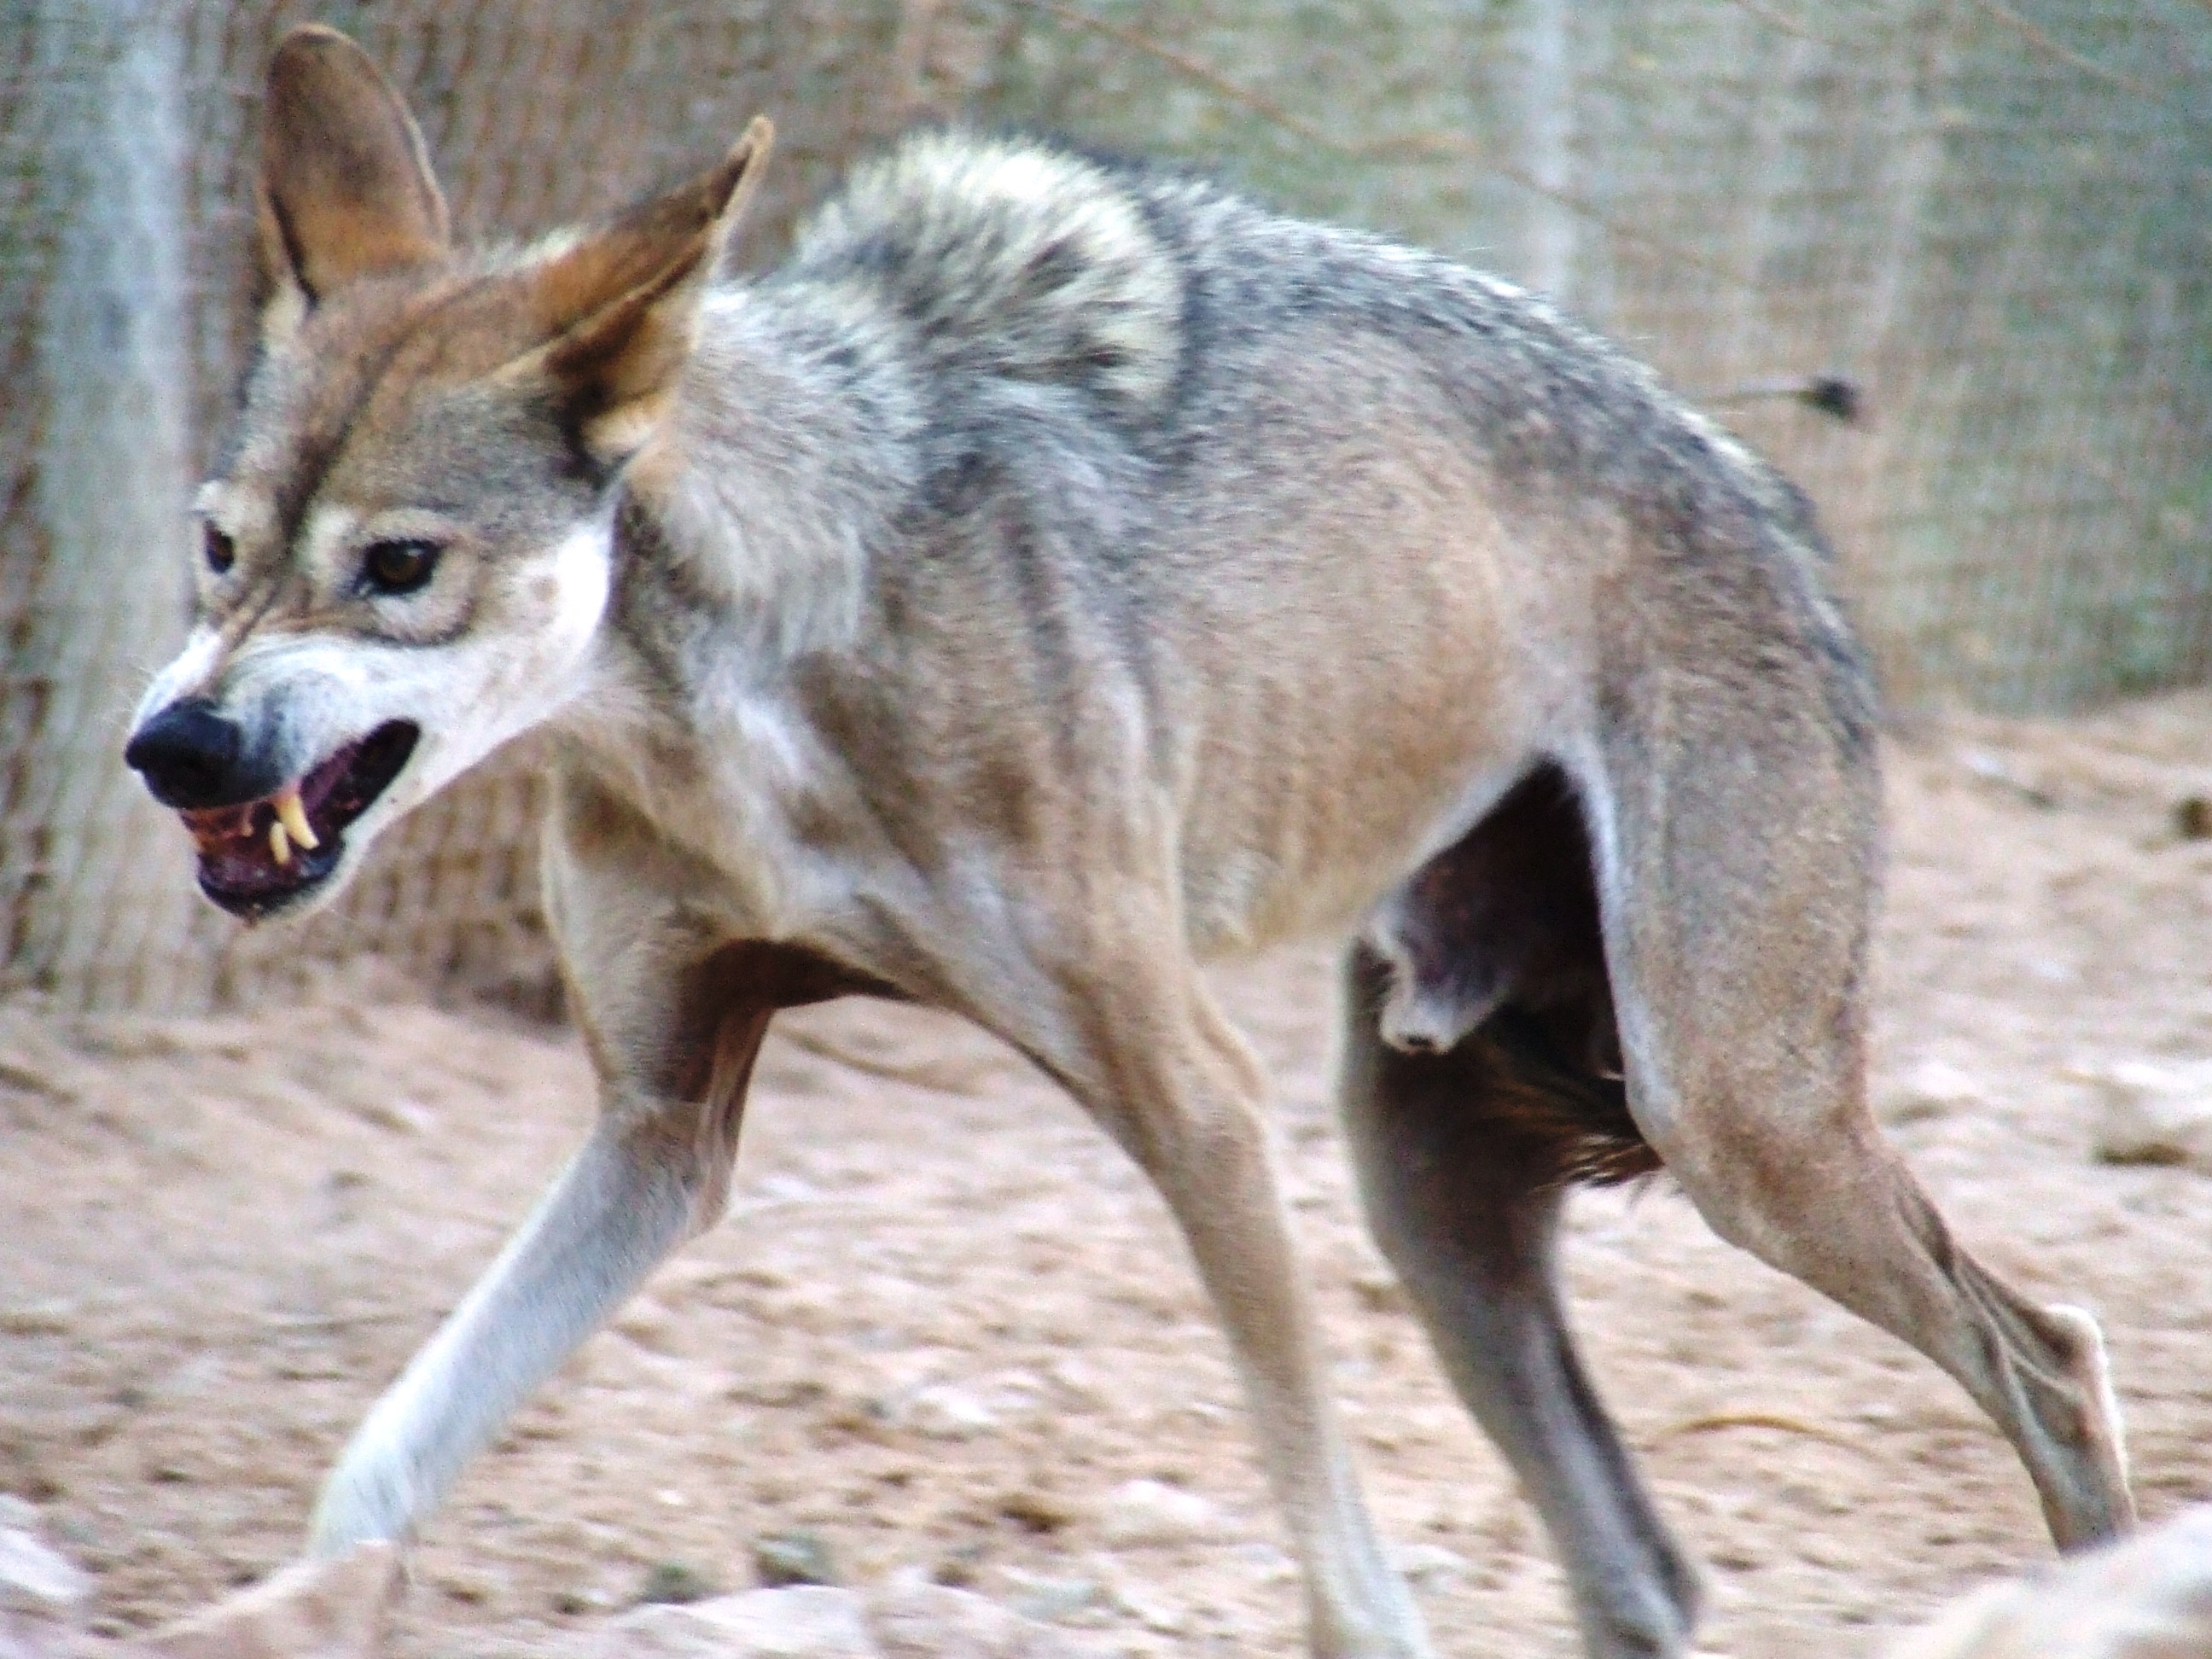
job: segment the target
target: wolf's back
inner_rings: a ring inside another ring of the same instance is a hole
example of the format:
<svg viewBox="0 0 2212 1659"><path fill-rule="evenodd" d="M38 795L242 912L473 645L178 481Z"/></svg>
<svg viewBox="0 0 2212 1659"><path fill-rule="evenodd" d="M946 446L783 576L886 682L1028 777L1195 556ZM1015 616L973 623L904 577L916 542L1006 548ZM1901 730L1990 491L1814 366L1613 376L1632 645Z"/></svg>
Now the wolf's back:
<svg viewBox="0 0 2212 1659"><path fill-rule="evenodd" d="M944 132L924 135L861 169L804 229L784 278L862 289L902 323L908 350L936 370L1085 391L1133 415L1155 410L1170 392L1180 364L1185 288L1184 265L1124 179L1105 165L1038 143Z"/></svg>
<svg viewBox="0 0 2212 1659"><path fill-rule="evenodd" d="M1369 234L1282 216L1201 177L1078 154L1036 139L938 131L915 137L861 170L813 218L776 278L889 325L880 343L931 415L931 447L940 467L1016 447L1036 466L1036 420L1008 423L999 389L1034 390L1060 411L1048 424L1077 465L1052 490L1062 521L1083 502L1097 525L1150 524L1141 563L1159 576L1188 574L1187 557L1224 576L1245 547L1271 540L1310 507L1299 479L1348 476L1380 447L1428 477L1472 459L1482 477L1480 513L1502 512L1524 533L1607 541L1584 520L1592 508L1625 527L1677 606L1720 604L1754 634L1778 626L1820 654L1840 720L1856 729L1871 719L1867 666L1826 592L1827 547L1803 497L1761 459L1664 389L1648 368L1530 292L1451 259ZM1134 458L1177 457L1173 486L1096 489ZM1346 387L1389 386L1365 405Z"/></svg>

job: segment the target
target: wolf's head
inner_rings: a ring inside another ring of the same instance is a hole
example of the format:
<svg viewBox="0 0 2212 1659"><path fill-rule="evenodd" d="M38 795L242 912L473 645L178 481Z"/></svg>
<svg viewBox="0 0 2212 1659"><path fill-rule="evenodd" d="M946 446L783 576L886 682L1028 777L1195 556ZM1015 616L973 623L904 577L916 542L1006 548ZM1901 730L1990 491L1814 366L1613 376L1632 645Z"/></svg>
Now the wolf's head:
<svg viewBox="0 0 2212 1659"><path fill-rule="evenodd" d="M450 246L446 207L408 109L362 51L334 31L307 27L282 42L270 70L258 203L260 254L270 295L234 434L196 503L201 533L195 628L144 697L125 757L198 841L200 886L216 904L249 919L313 903L338 890L375 833L506 740L557 711L581 689L610 586L614 502L623 468L659 430L690 352L703 289L763 169L770 130L757 119L723 162L675 191L519 255L465 254Z"/></svg>

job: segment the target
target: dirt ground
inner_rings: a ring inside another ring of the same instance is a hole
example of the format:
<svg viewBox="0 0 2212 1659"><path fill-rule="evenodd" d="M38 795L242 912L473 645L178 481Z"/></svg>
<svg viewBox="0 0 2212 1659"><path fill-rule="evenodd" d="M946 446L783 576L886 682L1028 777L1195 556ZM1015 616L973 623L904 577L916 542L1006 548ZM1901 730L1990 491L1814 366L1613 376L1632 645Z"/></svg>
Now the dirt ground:
<svg viewBox="0 0 2212 1659"><path fill-rule="evenodd" d="M729 1219L665 1267L615 1328L593 1339L465 1477L423 1540L393 1644L403 1656L514 1652L603 1617L668 1563L741 1589L761 1534L811 1529L856 1583L920 1569L1080 1627L1129 1655L1297 1654L1301 1600L1255 1467L1225 1354L1161 1206L1108 1142L1022 1064L967 1029L912 1012L851 1004L788 1019L765 1054ZM298 1540L318 1479L372 1397L459 1296L581 1133L591 1106L585 1062L567 1035L480 1012L441 1012L356 973L322 982L307 1006L210 1020L59 1018L29 1003L0 1006L0 1486L40 1506L47 1538L97 1575L100 1626L136 1630L277 1566ZM1892 747L1893 870L1878 979L1876 1098L1913 1163L1987 1261L2039 1295L2085 1301L2106 1322L2147 1516L2212 1492L2212 1176L2092 1158L2099 1068L2212 1054L2212 842L2177 833L2176 803L2212 790L2212 696L2197 695L2063 726L1958 720ZM1921 1358L1719 1243L1666 1187L1577 1201L1570 1258L1574 1304L1595 1369L1671 1519L1706 1571L1712 1654L1860 1656L1962 1587L2047 1550L2024 1475L1962 1395ZM1461 1414L1359 1229L1328 1101L1330 969L1316 951L1225 972L1225 995L1273 1069L1289 1186L1325 1312L1338 1384L1381 1524L1406 1556L1443 1653L1462 1659L1572 1651L1557 1572L1499 1461ZM1186 1487L1214 1506L1194 1538L1129 1543L1109 1495L1138 1478Z"/></svg>

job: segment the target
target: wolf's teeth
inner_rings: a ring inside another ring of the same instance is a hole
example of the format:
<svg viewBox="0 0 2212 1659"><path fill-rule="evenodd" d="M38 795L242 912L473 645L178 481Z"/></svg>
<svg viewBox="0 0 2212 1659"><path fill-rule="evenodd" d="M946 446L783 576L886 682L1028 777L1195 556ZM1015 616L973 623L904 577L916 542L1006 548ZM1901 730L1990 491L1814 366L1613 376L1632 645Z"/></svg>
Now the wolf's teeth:
<svg viewBox="0 0 2212 1659"><path fill-rule="evenodd" d="M285 830L291 842L305 851L313 851L319 846L319 839L311 826L296 786L291 786L276 794L274 802L277 820Z"/></svg>
<svg viewBox="0 0 2212 1659"><path fill-rule="evenodd" d="M290 842L284 823L279 820L270 823L269 832L269 843L272 857L279 866L289 866L291 855Z"/></svg>

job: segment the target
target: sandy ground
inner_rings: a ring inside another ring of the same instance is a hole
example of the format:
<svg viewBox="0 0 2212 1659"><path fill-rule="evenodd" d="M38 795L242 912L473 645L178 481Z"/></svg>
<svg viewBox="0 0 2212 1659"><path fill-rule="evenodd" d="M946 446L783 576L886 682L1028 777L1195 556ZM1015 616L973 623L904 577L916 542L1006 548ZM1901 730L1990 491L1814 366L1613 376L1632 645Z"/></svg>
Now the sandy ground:
<svg viewBox="0 0 2212 1659"><path fill-rule="evenodd" d="M761 1534L811 1528L857 1583L918 1568L1082 1627L1128 1654L1295 1655L1301 1601L1255 1468L1225 1354L1161 1206L1107 1141L1018 1061L959 1025L911 1012L851 1005L793 1018L769 1041L728 1221L666 1266L616 1328L592 1340L468 1474L425 1536L393 1644L404 1656L513 1651L600 1619L670 1562L740 1589ZM70 1019L0 1005L0 1487L40 1506L48 1537L97 1575L100 1626L136 1630L272 1569L294 1548L319 1475L368 1401L461 1292L583 1131L591 1091L579 1049L563 1033L420 1004L358 975L325 984L307 1007L210 1020ZM2212 697L2197 696L2063 726L1959 720L1910 736L1893 752L1893 873L1880 968L1877 1097L1899 1141L1984 1258L2037 1294L2086 1301L2106 1322L2148 1516L2212 1491L2212 1178L2180 1168L2110 1167L2090 1153L2100 1066L2212 1054L2212 843L2175 832L2176 801L2212 789ZM1960 1393L1920 1358L1715 1240L1667 1188L1579 1200L1570 1260L1576 1310L1598 1374L1672 1521L1706 1570L1712 1653L1860 1655L1960 1588L2046 1551L2024 1476ZM1541 1656L1573 1650L1555 1569L1499 1461L1461 1414L1358 1227L1327 1097L1330 969L1316 952L1225 973L1225 995L1274 1070L1290 1191L1325 1310L1338 1383L1381 1523L1407 1556L1444 1655ZM1136 1478L1184 1486L1215 1506L1211 1536L1164 1545L1115 1543L1111 1491Z"/></svg>

